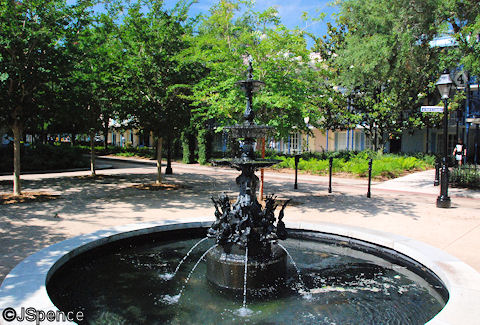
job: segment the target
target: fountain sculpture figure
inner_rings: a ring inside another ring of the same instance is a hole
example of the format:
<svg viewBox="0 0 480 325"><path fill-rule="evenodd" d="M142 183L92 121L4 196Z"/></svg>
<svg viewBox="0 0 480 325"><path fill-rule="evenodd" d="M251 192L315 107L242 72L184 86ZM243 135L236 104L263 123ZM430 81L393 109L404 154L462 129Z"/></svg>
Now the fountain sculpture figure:
<svg viewBox="0 0 480 325"><path fill-rule="evenodd" d="M257 169L274 165L280 161L269 159L256 159L254 155L255 139L266 135L270 127L256 124L254 120L255 115L252 105L253 92L259 89L263 82L253 79L252 61L250 56L247 79L236 83L245 91L247 104L244 114L244 123L226 128L232 137L240 139L241 143L241 157L213 162L219 165L228 165L242 172L235 180L240 190L236 202L232 205L228 196L224 194L217 198L212 198L215 209L216 220L209 229L208 236L215 239L218 246L207 254L207 277L209 281L222 288L239 290L245 287L244 281L245 257L247 251L248 269L246 284L249 289L271 288L274 283L281 281L285 276L287 267L286 252L276 243L279 239L283 240L287 238L287 232L283 221L284 211L288 201L283 204L277 220L274 213L278 205L273 194L266 197L264 209L257 200L257 191L259 180L255 173Z"/></svg>

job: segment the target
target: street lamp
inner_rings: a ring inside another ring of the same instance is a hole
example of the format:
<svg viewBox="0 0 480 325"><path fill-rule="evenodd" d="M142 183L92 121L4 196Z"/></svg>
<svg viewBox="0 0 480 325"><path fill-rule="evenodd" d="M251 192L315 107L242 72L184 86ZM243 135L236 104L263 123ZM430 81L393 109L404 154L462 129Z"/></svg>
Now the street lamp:
<svg viewBox="0 0 480 325"><path fill-rule="evenodd" d="M437 198L436 204L437 208L449 208L451 205L451 201L448 195L448 129L448 101L452 87L453 83L447 70L443 72L436 84L444 104L443 127L444 139L443 146L444 154L442 167L441 174L441 183L440 194Z"/></svg>

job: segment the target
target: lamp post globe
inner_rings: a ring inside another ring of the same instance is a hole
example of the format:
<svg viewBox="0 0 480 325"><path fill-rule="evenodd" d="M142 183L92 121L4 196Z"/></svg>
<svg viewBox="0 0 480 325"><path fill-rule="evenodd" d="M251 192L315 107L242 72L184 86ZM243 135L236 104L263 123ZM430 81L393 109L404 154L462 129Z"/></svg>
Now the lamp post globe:
<svg viewBox="0 0 480 325"><path fill-rule="evenodd" d="M444 156L442 160L441 179L440 195L437 197L436 206L439 208L451 208L451 201L448 195L448 179L449 175L448 168L448 101L453 84L448 71L443 71L445 72L441 75L436 84L444 104L443 125L443 152Z"/></svg>
<svg viewBox="0 0 480 325"><path fill-rule="evenodd" d="M307 130L307 138L306 145L307 151L310 151L309 146L309 130ZM310 119L307 115L305 118L304 116L304 121L306 125L307 129L311 126L309 126L309 121Z"/></svg>

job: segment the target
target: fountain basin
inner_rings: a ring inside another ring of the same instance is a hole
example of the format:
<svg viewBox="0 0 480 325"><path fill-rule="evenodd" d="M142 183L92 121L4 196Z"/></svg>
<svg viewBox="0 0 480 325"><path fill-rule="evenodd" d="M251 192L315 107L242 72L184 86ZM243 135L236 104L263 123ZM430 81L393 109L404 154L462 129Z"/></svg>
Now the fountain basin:
<svg viewBox="0 0 480 325"><path fill-rule="evenodd" d="M244 290L245 258L245 250L235 245L231 252L227 254L221 247L217 247L208 253L206 257L207 270L206 274L209 281L220 288L228 290ZM247 260L247 284L246 289L251 290L260 289L277 286L279 281L284 281L287 273L287 257L285 251L275 244L272 244L271 254L268 256L258 255L260 256L249 256Z"/></svg>
<svg viewBox="0 0 480 325"><path fill-rule="evenodd" d="M446 305L434 318L430 320L428 324L466 324L473 323L480 318L480 313L475 302L480 301L480 275L470 267L456 258L428 245L400 236L358 228L328 224L309 224L287 223L287 227L291 229L308 229L314 232L338 236L341 241L352 242L358 240L365 245L373 245L376 249L385 250L392 254L402 254L414 260L434 272L444 284L449 294L449 299ZM51 246L27 258L9 273L0 288L0 310L9 307L15 308L19 312L21 307L32 307L44 310L56 310L46 291L46 285L55 272L64 264L76 256L94 248L124 239L142 235L166 232L181 229L198 236L198 229L208 227L212 221L206 222L182 223L155 223L131 225L119 227L73 238Z"/></svg>

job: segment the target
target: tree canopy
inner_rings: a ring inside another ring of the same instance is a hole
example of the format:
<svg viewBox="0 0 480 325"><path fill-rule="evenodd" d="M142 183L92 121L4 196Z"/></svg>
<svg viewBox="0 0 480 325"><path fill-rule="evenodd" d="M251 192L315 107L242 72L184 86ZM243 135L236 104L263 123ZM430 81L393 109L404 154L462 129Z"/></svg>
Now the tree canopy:
<svg viewBox="0 0 480 325"><path fill-rule="evenodd" d="M337 26L329 26L329 37L324 41L317 42L321 52L328 58L328 64L335 72L335 83L342 86L348 94L353 95L356 118L355 122L364 126L368 134L378 134L381 145L417 120L422 118L418 110L426 94L435 91L433 83L438 77L441 68L438 64L440 49L430 46L430 42L438 34L439 22L436 16L438 1L384 1L370 0L364 1L348 0L342 1Z"/></svg>
<svg viewBox="0 0 480 325"><path fill-rule="evenodd" d="M14 194L21 194L20 179L20 138L27 122L39 115L39 110L43 109L52 104L51 99L54 93L54 86L68 71L69 63L65 56L65 47L67 36L82 28L85 6L67 6L64 0L34 1L0 0L0 122L9 126L14 135Z"/></svg>
<svg viewBox="0 0 480 325"><path fill-rule="evenodd" d="M203 63L207 74L193 86L191 96L195 110L194 118L200 121L215 120L218 127L239 122L245 103L244 95L235 83L246 78L246 62L249 55L253 57L254 78L265 82L265 87L254 96L254 105L258 122L275 127L276 136L286 137L294 129L306 131L304 117L317 114L317 110L312 107L313 103L306 90L316 89L320 79L314 77L322 68L319 64L316 69L312 69L316 64L312 59L308 50L303 31L296 29L291 30L282 25L275 8L270 8L262 12L254 12L250 4L243 1L232 1L222 0L210 9L210 15L201 19L198 25L197 33L191 36L193 45L184 51L184 59ZM313 123L319 119L312 118Z"/></svg>
<svg viewBox="0 0 480 325"><path fill-rule="evenodd" d="M436 100L435 82L443 69L461 67L472 75L480 75L480 8L476 0L344 0L335 2L339 9L335 24L328 24L328 33L319 37L299 28L288 29L282 22L275 7L256 12L250 0L218 0L206 15L191 18L189 1L180 1L170 10L160 0L108 1L79 0L75 5L67 5L66 0L0 0L0 125L12 129L17 149L25 129L90 134L90 139L101 130L106 136L111 118L128 122L128 127L156 134L156 138L172 140L186 128L206 129L215 126L217 130L240 121L245 103L244 95L235 82L245 78L247 56L254 57L254 78L265 82L265 87L253 97L257 122L274 127L275 136L284 138L296 131L309 132L304 119L309 117L309 124L321 129L347 129L362 125L369 136L378 138L380 146L406 129L427 126L435 126L438 121L420 113L418 108L426 99ZM453 35L457 46L445 48L432 46L430 41L442 34ZM20 193L19 172L19 149L15 151L16 163L15 193ZM312 19L304 13L303 20L318 23L324 15ZM314 48L308 49L307 38L313 38ZM457 96L457 105L461 103L463 96Z"/></svg>

